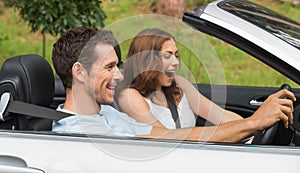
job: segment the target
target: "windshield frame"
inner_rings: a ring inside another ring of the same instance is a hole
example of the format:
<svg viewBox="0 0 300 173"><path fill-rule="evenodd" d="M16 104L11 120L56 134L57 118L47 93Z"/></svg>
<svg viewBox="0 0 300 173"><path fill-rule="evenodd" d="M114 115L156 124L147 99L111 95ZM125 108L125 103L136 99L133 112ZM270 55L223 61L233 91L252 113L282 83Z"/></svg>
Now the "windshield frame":
<svg viewBox="0 0 300 173"><path fill-rule="evenodd" d="M300 24L276 12L255 3L242 0L232 0L230 1L224 1L217 4L218 7L225 11L230 13L251 23L255 25L286 42L299 50L300 50Z"/></svg>

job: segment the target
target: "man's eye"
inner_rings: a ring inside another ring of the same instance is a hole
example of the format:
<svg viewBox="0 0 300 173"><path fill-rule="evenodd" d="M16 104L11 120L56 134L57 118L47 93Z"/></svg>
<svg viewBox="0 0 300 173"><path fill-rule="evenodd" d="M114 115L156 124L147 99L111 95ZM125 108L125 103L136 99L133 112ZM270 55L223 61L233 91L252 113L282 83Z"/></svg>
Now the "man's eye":
<svg viewBox="0 0 300 173"><path fill-rule="evenodd" d="M108 71L109 70L112 70L115 66L114 65L111 65L107 66Z"/></svg>
<svg viewBox="0 0 300 173"><path fill-rule="evenodd" d="M113 68L115 66L112 65L107 68Z"/></svg>

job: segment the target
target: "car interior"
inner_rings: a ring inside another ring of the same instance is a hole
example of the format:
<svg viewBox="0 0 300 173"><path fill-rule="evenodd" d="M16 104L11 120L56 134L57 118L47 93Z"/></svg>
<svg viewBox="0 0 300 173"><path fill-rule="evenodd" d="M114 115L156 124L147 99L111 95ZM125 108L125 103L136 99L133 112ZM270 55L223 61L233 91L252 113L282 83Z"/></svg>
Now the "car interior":
<svg viewBox="0 0 300 173"><path fill-rule="evenodd" d="M58 120L66 116L70 116L70 114L64 115L59 115L62 113L55 110L59 104L63 103L65 99L65 90L59 78L55 78L50 64L42 57L36 54L29 54L25 55L17 56L7 59L3 64L0 75L0 93L1 97L0 112L0 129L20 130L41 131L52 131L52 120ZM277 128L284 126L278 124L271 128L263 135L257 135L254 144L268 144L272 142L277 145L294 145L299 146L300 144L299 138L300 134L297 129L291 129ZM28 104L22 105L17 105L18 110L20 108L19 112L8 111L8 105L11 105L13 101L18 101ZM196 126L207 125L212 125L208 122L206 122L202 119L198 117ZM1 98L9 92L9 98L6 98L7 102L5 105L5 98ZM37 107L32 107L34 105Z"/></svg>

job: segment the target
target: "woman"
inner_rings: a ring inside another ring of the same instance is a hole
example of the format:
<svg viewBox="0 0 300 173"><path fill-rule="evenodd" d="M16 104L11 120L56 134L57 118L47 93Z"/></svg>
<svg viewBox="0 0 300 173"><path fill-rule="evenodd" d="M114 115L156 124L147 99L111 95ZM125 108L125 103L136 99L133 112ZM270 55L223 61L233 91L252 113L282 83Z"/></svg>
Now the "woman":
<svg viewBox="0 0 300 173"><path fill-rule="evenodd" d="M190 127L194 127L196 122L196 116L199 116L217 125L218 124L240 119L243 118L235 113L223 109L209 100L200 93L197 90L189 81L182 77L174 75L180 64L179 57L179 53L173 36L166 32L156 28L151 29L146 29L137 34L133 40L130 47L126 62L123 67L124 71L124 79L118 87L117 100L119 108L138 121L170 129Z"/></svg>

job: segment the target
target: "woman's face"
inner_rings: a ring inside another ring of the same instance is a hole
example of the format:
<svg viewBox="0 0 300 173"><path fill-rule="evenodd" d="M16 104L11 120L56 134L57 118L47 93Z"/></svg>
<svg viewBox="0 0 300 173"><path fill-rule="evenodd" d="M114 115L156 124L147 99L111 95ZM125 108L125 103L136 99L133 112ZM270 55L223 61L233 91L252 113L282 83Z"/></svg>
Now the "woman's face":
<svg viewBox="0 0 300 173"><path fill-rule="evenodd" d="M165 41L161 49L161 54L163 66L163 73L160 78L159 80L159 84L166 87L171 86L172 82L174 79L174 74L176 71L180 63L178 57L179 59L179 56L178 49L177 49L175 41L172 39Z"/></svg>

